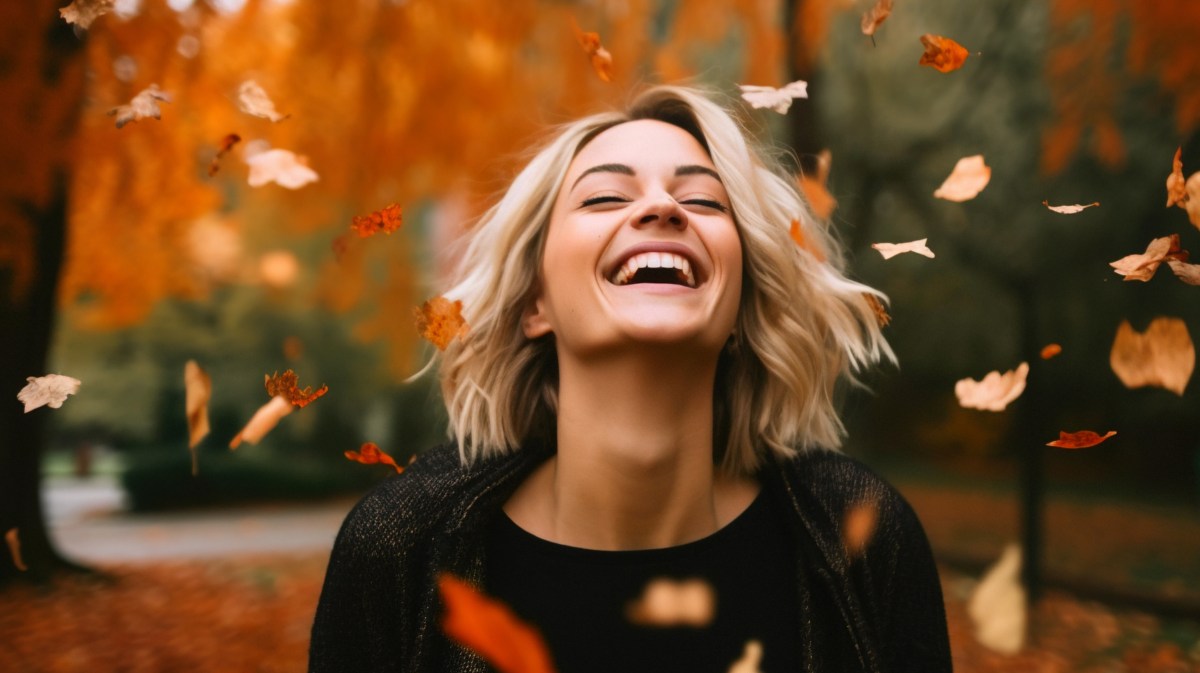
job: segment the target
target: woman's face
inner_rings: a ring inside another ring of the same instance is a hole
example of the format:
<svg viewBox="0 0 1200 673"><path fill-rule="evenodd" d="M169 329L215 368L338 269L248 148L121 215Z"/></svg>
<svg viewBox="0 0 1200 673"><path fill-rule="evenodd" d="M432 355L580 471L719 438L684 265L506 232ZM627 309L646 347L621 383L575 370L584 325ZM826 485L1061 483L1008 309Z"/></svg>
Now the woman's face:
<svg viewBox="0 0 1200 673"><path fill-rule="evenodd" d="M636 344L676 344L688 350L717 353L729 337L736 322L742 279L741 243L730 210L729 198L710 158L694 137L678 127L652 119L622 123L599 134L579 152L570 165L552 211L541 267L541 287L522 324L530 339L553 332L559 348L580 354L599 353Z"/></svg>

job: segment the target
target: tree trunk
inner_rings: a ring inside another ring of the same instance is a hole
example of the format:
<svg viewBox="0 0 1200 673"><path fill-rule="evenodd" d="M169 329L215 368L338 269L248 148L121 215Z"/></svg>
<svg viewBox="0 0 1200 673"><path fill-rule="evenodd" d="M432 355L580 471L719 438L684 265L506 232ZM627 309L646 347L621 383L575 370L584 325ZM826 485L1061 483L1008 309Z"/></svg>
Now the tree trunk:
<svg viewBox="0 0 1200 673"><path fill-rule="evenodd" d="M83 42L59 16L55 2L5 2L0 10L0 64L0 90L7 110L0 132L5 165L0 171L0 329L0 466L0 533L16 529L27 572L18 571L14 559L0 558L0 585L22 576L42 580L57 570L79 567L61 558L48 536L40 495L40 466L48 409L43 407L26 414L15 396L29 377L45 375L54 320L57 290L65 250L71 145L83 99L84 79Z"/></svg>

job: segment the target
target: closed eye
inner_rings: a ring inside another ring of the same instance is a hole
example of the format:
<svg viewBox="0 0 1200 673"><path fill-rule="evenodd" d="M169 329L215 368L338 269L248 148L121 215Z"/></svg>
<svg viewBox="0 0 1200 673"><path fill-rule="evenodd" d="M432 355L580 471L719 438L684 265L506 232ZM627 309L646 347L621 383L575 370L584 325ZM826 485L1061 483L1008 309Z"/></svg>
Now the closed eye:
<svg viewBox="0 0 1200 673"><path fill-rule="evenodd" d="M717 210L723 213L728 211L725 205L717 201L705 199L689 199L682 202L681 203L685 205L698 205Z"/></svg>
<svg viewBox="0 0 1200 673"><path fill-rule="evenodd" d="M607 203L626 203L628 200L621 197L608 195L610 196L597 196L586 199L580 203L580 207L587 207Z"/></svg>

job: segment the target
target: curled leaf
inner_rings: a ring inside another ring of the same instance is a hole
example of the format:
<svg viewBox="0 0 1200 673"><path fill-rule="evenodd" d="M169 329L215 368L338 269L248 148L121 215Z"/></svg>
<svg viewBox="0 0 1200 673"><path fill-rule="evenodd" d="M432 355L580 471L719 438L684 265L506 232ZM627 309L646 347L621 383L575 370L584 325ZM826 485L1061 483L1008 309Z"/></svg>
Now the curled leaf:
<svg viewBox="0 0 1200 673"><path fill-rule="evenodd" d="M289 151L280 149L270 149L252 155L244 159L250 168L248 182L251 187L258 187L274 182L287 189L297 189L318 180L318 174L308 167L306 159Z"/></svg>
<svg viewBox="0 0 1200 673"><path fill-rule="evenodd" d="M291 369L287 369L282 375L277 372L270 376L264 375L264 384L268 393L274 397L282 397L293 405L302 408L324 395L328 392L328 385L323 385L314 391L311 385L300 390L298 383L298 375Z"/></svg>
<svg viewBox="0 0 1200 673"><path fill-rule="evenodd" d="M1027 622L1025 592L1020 580L1021 550L1019 546L1010 543L1004 550L1000 558L985 574L970 597L967 607L969 616L974 625L976 640L990 649L1006 654L1015 654L1023 647Z"/></svg>
<svg viewBox="0 0 1200 673"><path fill-rule="evenodd" d="M384 452L374 442L368 442L363 444L358 451L348 450L344 452L346 458L362 464L386 464L392 466L398 474L403 472L403 468L397 464L391 456Z"/></svg>
<svg viewBox="0 0 1200 673"><path fill-rule="evenodd" d="M19 537L19 529L14 527L8 530L5 534L5 539L13 564L18 570L23 572L29 570L23 561L21 553L21 547Z"/></svg>
<svg viewBox="0 0 1200 673"><path fill-rule="evenodd" d="M535 628L519 619L506 605L482 594L465 582L443 572L438 578L438 587L446 608L442 625L445 634L470 649L493 666L501 673L554 673L555 669L548 649Z"/></svg>
<svg viewBox="0 0 1200 673"><path fill-rule="evenodd" d="M49 374L39 377L27 377L27 384L17 393L17 399L24 403L24 413L28 413L34 409L45 406L56 409L61 407L69 395L76 394L81 386L81 381L72 377L56 374Z"/></svg>
<svg viewBox="0 0 1200 673"><path fill-rule="evenodd" d="M983 155L974 155L959 159L951 173L934 193L934 197L956 202L963 202L971 199L978 195L986 186L990 180L992 170L985 164Z"/></svg>
<svg viewBox="0 0 1200 673"><path fill-rule="evenodd" d="M1100 435L1095 432L1086 430L1072 433L1060 431L1059 439L1054 441L1048 442L1047 446L1070 449L1088 448L1096 445L1117 434L1116 431L1108 431L1105 435Z"/></svg>
<svg viewBox="0 0 1200 673"><path fill-rule="evenodd" d="M192 455L192 472L194 477L198 472L197 455L195 448L198 444L210 431L207 406L211 396L211 376L194 360L187 360L184 370L186 416L189 430L189 449Z"/></svg>
<svg viewBox="0 0 1200 673"><path fill-rule="evenodd" d="M1051 206L1048 202L1048 200L1044 200L1043 205L1053 212L1064 214L1076 214L1088 208L1100 206L1099 201L1084 205L1071 205Z"/></svg>
<svg viewBox="0 0 1200 673"><path fill-rule="evenodd" d="M874 243L870 246L880 252L884 260L889 259L899 254L911 252L934 259L935 255L926 245L927 238L917 240L898 244L890 243Z"/></svg>
<svg viewBox="0 0 1200 673"><path fill-rule="evenodd" d="M1041 359L1048 360L1062 353L1062 346L1056 343L1050 343L1043 347L1040 352Z"/></svg>
<svg viewBox="0 0 1200 673"><path fill-rule="evenodd" d="M1002 411L1024 391L1029 368L1028 363L1023 362L1015 369L1002 374L998 371L989 372L982 380L976 381L970 378L960 379L955 386L955 393L961 406L968 408L991 411Z"/></svg>
<svg viewBox="0 0 1200 673"><path fill-rule="evenodd" d="M379 233L389 234L399 229L403 223L401 207L395 204L391 204L366 216L355 216L352 219L351 227L362 239Z"/></svg>
<svg viewBox="0 0 1200 673"><path fill-rule="evenodd" d="M861 22L861 29L863 34L872 37L882 23L889 17L893 7L893 0L876 0L875 5L863 15Z"/></svg>
<svg viewBox="0 0 1200 673"><path fill-rule="evenodd" d="M808 97L806 81L798 80L777 89L773 87L752 85L739 85L743 99L750 103L754 109L769 108L780 114L787 114L794 99Z"/></svg>
<svg viewBox="0 0 1200 673"><path fill-rule="evenodd" d="M440 350L444 350L454 338L465 336L469 327L462 315L462 302L458 300L452 302L443 297L439 296L425 302L421 307L414 309L417 329L421 336L431 342Z"/></svg>
<svg viewBox="0 0 1200 673"><path fill-rule="evenodd" d="M258 409L244 428L231 441L229 445L230 450L236 449L244 441L255 445L284 417L291 413L295 407L284 396L275 396L268 402Z"/></svg>
<svg viewBox="0 0 1200 673"><path fill-rule="evenodd" d="M749 640L745 645L742 656L732 664L727 673L761 673L760 668L760 664L763 653L763 649L761 643L756 640Z"/></svg>
<svg viewBox="0 0 1200 673"><path fill-rule="evenodd" d="M1186 181L1184 177L1181 156L1183 147L1179 147L1174 155L1172 169L1166 180L1167 199L1166 208L1175 205L1181 208L1186 208L1189 198L1186 187Z"/></svg>
<svg viewBox="0 0 1200 673"><path fill-rule="evenodd" d="M685 626L699 628L709 626L715 615L716 594L711 585L700 579L690 579L677 581L667 578L656 578L648 582L641 595L627 606L626 614L629 622L643 626L664 627Z"/></svg>
<svg viewBox="0 0 1200 673"><path fill-rule="evenodd" d="M599 78L605 82L611 82L612 74L612 56L601 44L599 35L595 32L584 32L572 17L572 28L577 40L589 58L594 70Z"/></svg>
<svg viewBox="0 0 1200 673"><path fill-rule="evenodd" d="M1188 253L1180 249L1180 239L1178 233L1164 237L1153 239L1143 253L1129 255L1110 263L1116 273L1123 276L1126 281L1135 280L1145 282L1151 279L1162 262L1173 259L1179 261L1186 261Z"/></svg>
<svg viewBox="0 0 1200 673"><path fill-rule="evenodd" d="M290 115L283 115L276 111L274 104L262 87L252 80L247 80L240 85L238 95L238 105L243 112L258 117L267 119L273 122L278 122L285 119Z"/></svg>
<svg viewBox="0 0 1200 673"><path fill-rule="evenodd" d="M241 139L237 134L231 133L223 138L216 154L212 160L208 170L208 176L213 177L219 170L221 158L229 152Z"/></svg>
<svg viewBox="0 0 1200 673"><path fill-rule="evenodd" d="M157 102L171 102L171 96L159 88L157 84L152 85L135 95L128 105L122 105L111 109L108 114L116 117L115 123L118 130L130 122L149 117L156 119L161 119L161 110Z"/></svg>
<svg viewBox="0 0 1200 673"><path fill-rule="evenodd" d="M925 34L919 37L925 49L918 65L927 65L943 73L947 73L961 68L969 54L963 46L950 38L929 34Z"/></svg>
<svg viewBox="0 0 1200 673"><path fill-rule="evenodd" d="M1127 321L1122 321L1115 336L1110 355L1110 366L1124 385L1131 389L1146 386L1158 386L1182 396L1195 366L1195 348L1184 321L1174 317L1159 317L1152 320L1145 333L1137 333Z"/></svg>
<svg viewBox="0 0 1200 673"><path fill-rule="evenodd" d="M88 29L93 21L99 17L112 11L115 6L115 0L73 0L68 6L59 9L60 16L68 23L76 25L83 29Z"/></svg>

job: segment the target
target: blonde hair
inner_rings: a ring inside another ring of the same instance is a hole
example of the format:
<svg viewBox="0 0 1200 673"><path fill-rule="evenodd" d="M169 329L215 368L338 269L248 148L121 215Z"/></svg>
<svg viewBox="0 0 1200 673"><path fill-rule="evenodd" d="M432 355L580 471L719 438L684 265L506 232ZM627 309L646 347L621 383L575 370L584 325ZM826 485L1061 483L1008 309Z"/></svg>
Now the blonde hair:
<svg viewBox="0 0 1200 673"><path fill-rule="evenodd" d="M836 242L810 211L793 183L769 163L728 111L700 90L677 86L655 86L636 96L625 112L600 113L562 126L523 169L497 204L481 216L463 258L456 283L445 297L462 301L470 329L463 339L452 343L442 355L441 382L451 430L464 462L516 449L528 441L554 441L557 409L557 360L552 338L528 339L520 322L537 286L551 211L571 161L582 147L604 130L629 120L654 119L675 125L692 134L708 152L724 183L743 248L743 287L734 340L720 355L714 397L714 449L722 469L732 473L752 473L767 450L787 457L812 446L839 447L845 431L835 408L834 386L841 375L855 383L854 374L870 364L895 357L882 336L867 294L884 300L882 293L844 277ZM798 219L808 250L801 249L788 235L792 221Z"/></svg>

